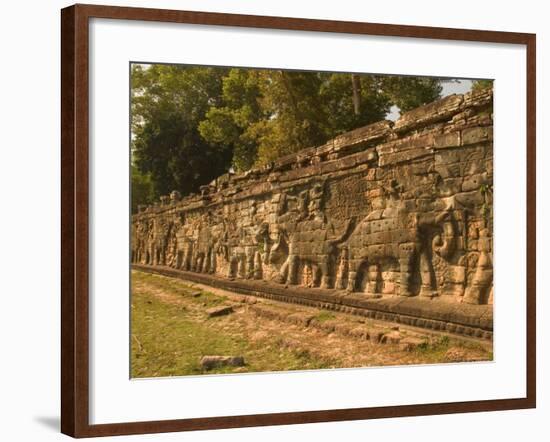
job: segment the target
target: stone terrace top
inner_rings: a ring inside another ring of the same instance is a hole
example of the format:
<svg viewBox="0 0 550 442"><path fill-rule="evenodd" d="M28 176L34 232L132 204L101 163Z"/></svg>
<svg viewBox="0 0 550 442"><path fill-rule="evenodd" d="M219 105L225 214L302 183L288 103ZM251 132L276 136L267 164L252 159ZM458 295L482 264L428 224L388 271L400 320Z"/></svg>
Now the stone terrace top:
<svg viewBox="0 0 550 442"><path fill-rule="evenodd" d="M149 206L140 206L136 218L173 210L190 211L217 204L229 199L238 200L271 191L278 187L285 188L301 180L321 175L325 175L356 167L363 164L383 166L399 162L399 149L403 146L420 148L420 153L430 154L442 143L449 143L448 136L457 134L456 146L469 144L466 136L455 130L461 121L468 120L470 125L487 126L492 124L492 114L480 112L491 105L493 97L493 89L482 89L464 94L454 94L402 114L396 122L384 120L347 132L332 139L320 146L311 147L283 157L265 166L254 168L242 173L227 173L217 178L207 185L201 186L199 194L191 194L181 199L177 190L169 196L162 196L159 203Z"/></svg>

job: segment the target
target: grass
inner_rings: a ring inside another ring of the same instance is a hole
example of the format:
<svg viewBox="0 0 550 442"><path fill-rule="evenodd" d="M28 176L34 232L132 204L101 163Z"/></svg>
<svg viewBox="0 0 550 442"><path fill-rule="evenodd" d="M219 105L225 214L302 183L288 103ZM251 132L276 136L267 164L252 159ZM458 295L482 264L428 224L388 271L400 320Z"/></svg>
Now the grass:
<svg viewBox="0 0 550 442"><path fill-rule="evenodd" d="M433 337L427 342L411 351L403 351L398 344L378 344L333 333L328 333L275 320L260 318L244 304L237 302L236 298L198 289L191 284L180 280L134 271L132 275L131 356L131 374L132 378L251 372L318 369L327 368L440 363L476 360L492 360L492 352L477 342L457 340L448 336ZM245 367L223 367L205 371L200 367L200 358L207 355L244 356ZM334 313L327 310L317 310L314 317L318 322L334 321L356 325L361 323L368 327L371 321ZM224 316L209 318L206 311L214 306L233 305L234 313ZM302 308L283 306L290 311ZM278 306L268 304L272 309ZM385 332L393 331L389 328Z"/></svg>
<svg viewBox="0 0 550 442"><path fill-rule="evenodd" d="M452 340L448 335L444 335L433 341L424 343L418 346L415 350L416 355L427 363L437 363L448 359L449 352L455 351L477 353L482 355L481 359L486 360L493 360L493 355L492 351L489 351L480 344L474 341L459 340L461 341ZM458 358L455 362L459 362Z"/></svg>
<svg viewBox="0 0 550 442"><path fill-rule="evenodd" d="M288 349L280 339L272 337L260 341L247 339L237 328L233 333L221 328L224 318L205 319L193 314L193 304L204 308L225 303L227 298L204 292L198 297L192 296L198 290L172 283L169 279L161 279L152 275L139 275L141 281L154 281L155 285L166 288L170 285L172 291L185 299L185 304L161 301L151 293L133 289L132 302L132 313L131 374L133 378L241 372L249 372L325 368L331 366L330 361L314 357L306 351ZM200 366L200 358L205 355L243 355L246 363L245 367L225 367L204 371Z"/></svg>
<svg viewBox="0 0 550 442"><path fill-rule="evenodd" d="M432 360L435 362L442 360L449 349L451 342L448 336L444 335L435 341L431 342L425 342L417 347L415 351L420 356L424 359L428 360Z"/></svg>
<svg viewBox="0 0 550 442"><path fill-rule="evenodd" d="M326 310L323 310L319 312L315 317L316 320L322 323L331 320L336 319L336 315L331 312Z"/></svg>
<svg viewBox="0 0 550 442"><path fill-rule="evenodd" d="M207 308L214 307L222 304L227 301L227 297L220 295L216 295L210 292L202 290L199 290L191 286L187 285L176 279L172 279L164 277L160 277L154 274L140 273L135 272L131 276L140 282L152 284L160 290L175 295L181 296L186 302L190 302ZM199 292L200 296L196 296Z"/></svg>

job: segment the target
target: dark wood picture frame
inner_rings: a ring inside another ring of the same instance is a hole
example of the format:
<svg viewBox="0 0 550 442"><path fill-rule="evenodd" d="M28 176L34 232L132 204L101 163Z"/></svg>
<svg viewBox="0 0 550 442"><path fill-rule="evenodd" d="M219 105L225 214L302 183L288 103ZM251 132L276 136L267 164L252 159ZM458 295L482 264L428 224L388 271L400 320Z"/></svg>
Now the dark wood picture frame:
<svg viewBox="0 0 550 442"><path fill-rule="evenodd" d="M536 118L535 97L535 80L536 38L533 34L334 21L136 8L90 5L75 5L61 10L61 132L61 288L61 432L74 437L84 437L275 425L441 414L533 408L536 404L536 294L535 280L536 264L535 122ZM527 300L527 322L526 397L506 399L462 402L280 413L89 425L89 299L88 287L89 241L89 166L88 162L89 116L88 98L89 86L89 21L91 17L124 20L134 20L324 32L514 44L526 45L527 58L527 197L527 276L526 280Z"/></svg>

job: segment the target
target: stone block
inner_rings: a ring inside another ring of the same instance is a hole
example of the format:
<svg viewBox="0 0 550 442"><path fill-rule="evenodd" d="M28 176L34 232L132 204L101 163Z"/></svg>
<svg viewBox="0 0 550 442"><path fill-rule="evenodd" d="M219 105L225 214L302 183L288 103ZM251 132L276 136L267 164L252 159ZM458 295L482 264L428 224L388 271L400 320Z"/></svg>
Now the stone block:
<svg viewBox="0 0 550 442"><path fill-rule="evenodd" d="M384 154L379 154L379 166L385 166L410 161L417 158L433 154L433 147L426 147L424 148L420 148L408 150L403 152L399 152Z"/></svg>
<svg viewBox="0 0 550 442"><path fill-rule="evenodd" d="M402 338L401 333L398 331L391 331L391 332L383 334L380 340L381 343L390 344L399 344Z"/></svg>
<svg viewBox="0 0 550 442"><path fill-rule="evenodd" d="M420 107L402 114L399 119L395 122L394 131L400 133L430 124L451 119L454 114L460 111L460 107L464 100L462 95L450 95L441 100Z"/></svg>
<svg viewBox="0 0 550 442"><path fill-rule="evenodd" d="M333 140L334 150L342 150L348 148L382 139L390 134L392 124L390 121L384 120L343 134L337 137Z"/></svg>
<svg viewBox="0 0 550 442"><path fill-rule="evenodd" d="M401 139L377 146L376 149L379 155L384 155L392 153L402 152L414 149L425 148L429 148L434 146L435 135L431 133L420 135L412 135Z"/></svg>
<svg viewBox="0 0 550 442"><path fill-rule="evenodd" d="M455 131L457 132L452 132L436 136L434 142L434 147L437 149L442 149L452 147L456 147L461 145L461 135L459 131Z"/></svg>
<svg viewBox="0 0 550 442"><path fill-rule="evenodd" d="M234 311L232 306L219 306L208 309L206 312L208 317L211 318L227 315L231 313Z"/></svg>
<svg viewBox="0 0 550 442"><path fill-rule="evenodd" d="M491 181L485 172L480 174L477 174L470 176L465 177L463 181L462 188L462 192L467 192L476 190L480 189L481 185L487 184Z"/></svg>
<svg viewBox="0 0 550 442"><path fill-rule="evenodd" d="M491 125L486 127L475 127L462 130L462 145L464 146L492 140L493 138L493 129Z"/></svg>
<svg viewBox="0 0 550 442"><path fill-rule="evenodd" d="M427 344L428 341L427 338L410 337L406 337L402 339L401 339L399 343L400 345L400 349L403 351L413 351Z"/></svg>
<svg viewBox="0 0 550 442"><path fill-rule="evenodd" d="M491 92L484 91L463 96L451 96L403 114L397 123L381 122L343 134L321 146L308 148L247 172L224 176L201 188L203 195L187 195L172 204L157 203L132 216L132 260L135 265L145 265L164 272L180 269L194 282L205 282L245 294L261 293L266 298L312 306L324 305L350 311L359 310L366 317L390 320L401 319L420 326L446 328L450 322L459 333L478 333L476 310L467 310L465 306L482 309L490 306L461 303L467 284L475 277L490 279L492 232L464 241L464 229L492 227L492 213L482 212L487 194L480 192L481 186L492 181L492 159ZM413 305L406 302L418 299L420 277L428 277L442 298ZM453 240L455 246L451 256L429 252L436 235ZM379 298L367 293L343 294L343 288L355 272L355 291L362 291L365 284L365 268L370 266L370 288ZM484 291L480 301L488 304L486 287ZM461 306L449 313L444 305ZM214 317L223 314L217 310L205 313ZM332 287L340 280L339 292ZM330 301L336 291L338 302Z"/></svg>
<svg viewBox="0 0 550 442"><path fill-rule="evenodd" d="M200 365L202 369L207 370L212 370L212 369L226 366L237 367L241 367L245 365L245 361L243 356L227 356L211 355L203 356L200 360Z"/></svg>

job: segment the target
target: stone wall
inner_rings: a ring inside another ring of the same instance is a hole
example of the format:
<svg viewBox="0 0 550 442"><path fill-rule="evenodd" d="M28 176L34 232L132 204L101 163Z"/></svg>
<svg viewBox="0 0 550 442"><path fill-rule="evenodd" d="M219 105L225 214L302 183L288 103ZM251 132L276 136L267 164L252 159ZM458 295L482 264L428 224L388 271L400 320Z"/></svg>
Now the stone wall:
<svg viewBox="0 0 550 442"><path fill-rule="evenodd" d="M306 149L278 160L268 166L237 174L225 174L202 188L200 194L180 198L176 191L153 206L143 207L132 218L132 263L206 274L229 280L262 280L287 286L360 293L369 299L402 296L480 304L493 304L492 239L493 224L492 201L493 158L492 137L492 90L483 90L463 95L453 95L403 114L396 122L382 121L341 135L321 146Z"/></svg>

